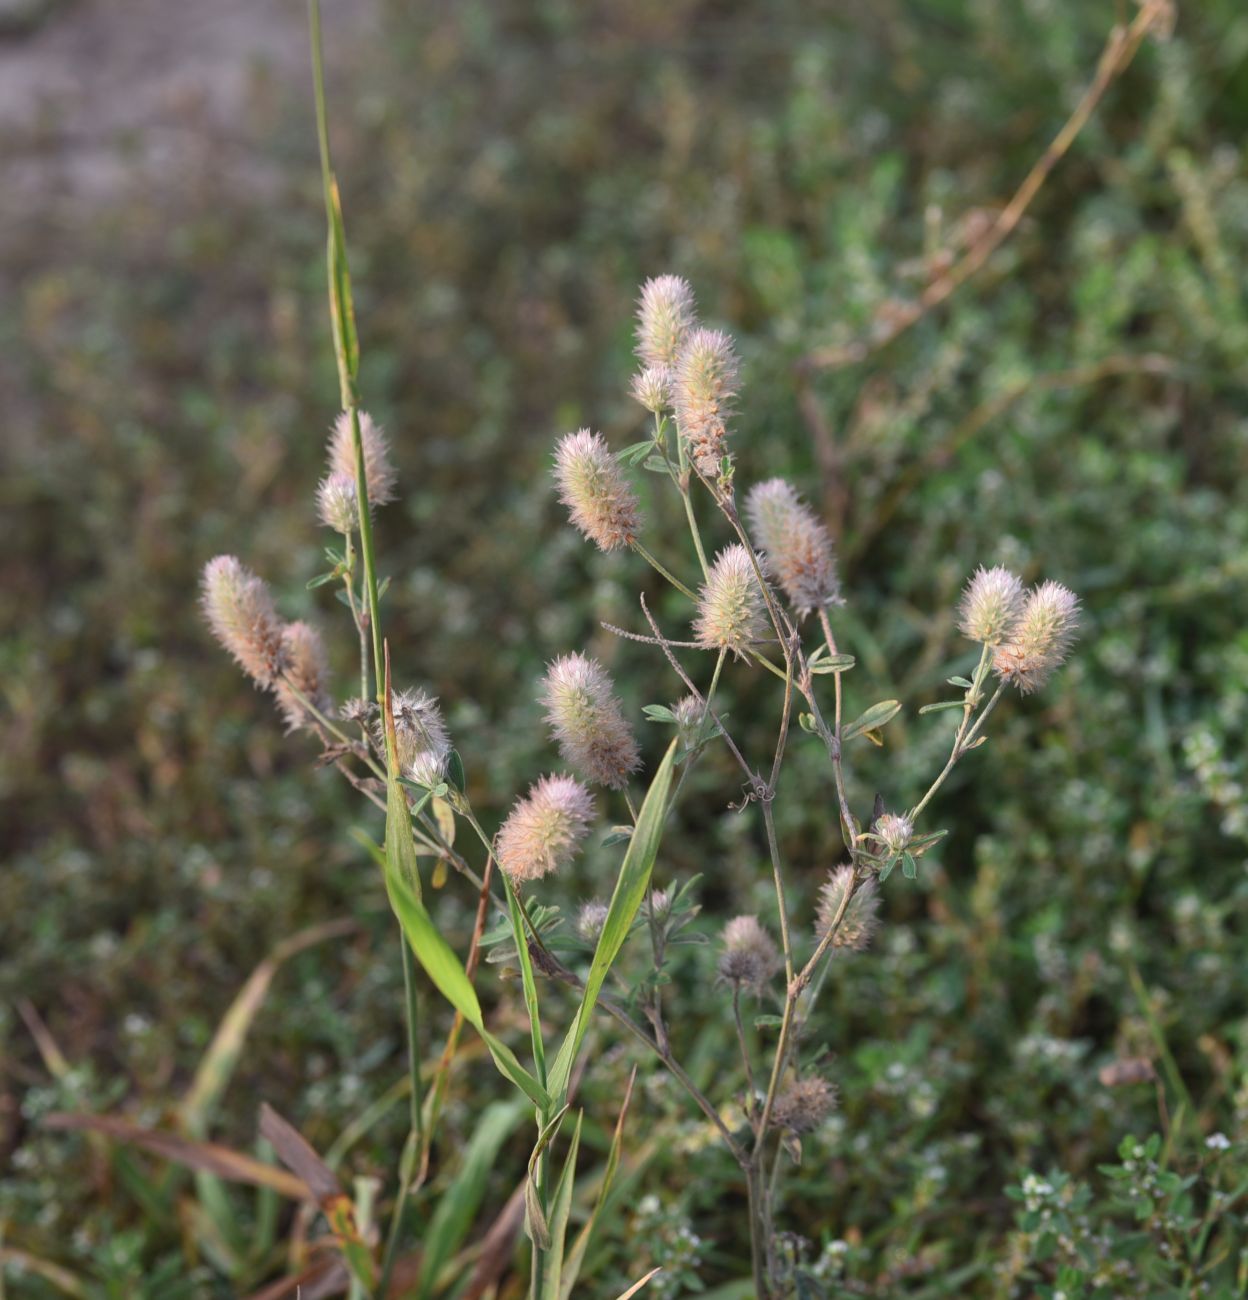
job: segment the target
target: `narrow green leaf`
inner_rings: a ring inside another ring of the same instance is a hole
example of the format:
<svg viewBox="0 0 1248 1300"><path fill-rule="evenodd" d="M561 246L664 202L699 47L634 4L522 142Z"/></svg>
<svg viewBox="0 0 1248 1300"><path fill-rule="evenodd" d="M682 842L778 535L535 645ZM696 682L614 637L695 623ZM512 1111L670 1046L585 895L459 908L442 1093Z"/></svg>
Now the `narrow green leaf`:
<svg viewBox="0 0 1248 1300"><path fill-rule="evenodd" d="M883 700L873 705L842 730L842 740L847 741L865 733L882 727L900 712L902 705L898 700Z"/></svg>
<svg viewBox="0 0 1248 1300"><path fill-rule="evenodd" d="M573 1065L588 1029L594 1008L606 977L627 937L648 886L664 828L677 741L669 746L644 800L617 879L606 918L592 961L580 1007L554 1061L547 1086L559 1105L565 1101Z"/></svg>
<svg viewBox="0 0 1248 1300"><path fill-rule="evenodd" d="M925 715L931 713L952 709L961 709L965 707L964 700L951 700L937 702L922 706L918 711L920 715Z"/></svg>
<svg viewBox="0 0 1248 1300"><path fill-rule="evenodd" d="M542 1207L538 1183L538 1163L544 1151L556 1135L570 1106L565 1104L554 1116L541 1127L537 1141L529 1159L524 1194L525 1210L524 1229L535 1248L541 1251L550 1250L550 1232L546 1216Z"/></svg>
<svg viewBox="0 0 1248 1300"><path fill-rule="evenodd" d="M544 1084L546 1073L545 1056L537 988L524 921L515 887L506 872L500 872L503 879L513 934L520 966L527 1013L530 1025L534 1063L537 1079Z"/></svg>
<svg viewBox="0 0 1248 1300"><path fill-rule="evenodd" d="M662 705L652 704L644 706L643 712L648 719L652 721L666 723L674 723L676 718L671 709Z"/></svg>
<svg viewBox="0 0 1248 1300"><path fill-rule="evenodd" d="M652 438L648 438L624 448L616 454L616 459L624 463L635 465L653 450L655 443Z"/></svg>
<svg viewBox="0 0 1248 1300"><path fill-rule="evenodd" d="M972 681L962 676L953 676L945 680L948 684L967 690L972 689L973 685Z"/></svg>
<svg viewBox="0 0 1248 1300"><path fill-rule="evenodd" d="M824 674L848 671L856 665L856 659L853 655L839 654L835 656L830 656L810 665L811 672L817 674Z"/></svg>
<svg viewBox="0 0 1248 1300"><path fill-rule="evenodd" d="M559 1300L571 1300L573 1290L597 1224L607 1206L620 1158L624 1125L630 1104L636 1077L636 1066L632 1070L616 1124L595 1206L577 1238L563 1265Z"/></svg>
<svg viewBox="0 0 1248 1300"><path fill-rule="evenodd" d="M519 1062L510 1048L485 1029L481 1009L474 988L457 956L437 929L424 906L402 879L393 864L387 861L386 881L392 907L402 926L415 956L439 991L481 1036L500 1071L544 1111L552 1107L551 1095Z"/></svg>
<svg viewBox="0 0 1248 1300"><path fill-rule="evenodd" d="M475 1119L472 1134L464 1151L462 1162L450 1185L440 1198L422 1238L423 1249L417 1295L423 1300L432 1295L440 1274L448 1261L460 1247L475 1223L499 1150L525 1114L528 1106L517 1099L509 1102L496 1102L490 1105Z"/></svg>
<svg viewBox="0 0 1248 1300"><path fill-rule="evenodd" d="M550 1235L547 1264L543 1277L541 1300L559 1300L560 1296L563 1259L567 1227L572 1205L576 1163L579 1150L583 1112L579 1114L564 1167L554 1195L549 1223Z"/></svg>

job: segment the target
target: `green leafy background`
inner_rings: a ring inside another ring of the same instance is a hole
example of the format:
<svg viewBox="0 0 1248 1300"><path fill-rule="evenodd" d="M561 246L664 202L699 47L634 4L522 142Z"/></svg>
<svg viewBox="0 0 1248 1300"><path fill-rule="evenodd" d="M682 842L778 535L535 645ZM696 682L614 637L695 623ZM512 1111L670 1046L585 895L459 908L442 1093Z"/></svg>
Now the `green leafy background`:
<svg viewBox="0 0 1248 1300"><path fill-rule="evenodd" d="M390 430L404 495L376 518L396 680L440 693L476 805L493 828L515 792L556 761L539 724L534 682L554 654L587 647L615 671L653 771L669 736L640 713L683 692L652 651L602 632L601 619L640 629L639 588L673 630L686 608L632 557L599 557L566 527L548 481L554 437L590 423L622 447L643 435L627 391L635 287L645 275L675 270L693 281L705 317L736 332L744 359L738 477L791 474L834 527L846 585L847 717L884 697L906 702L882 749L855 745L853 803L913 801L947 749L950 715L916 716L975 655L952 626L958 587L980 562L1065 581L1086 599L1086 628L1074 659L1049 690L998 710L989 745L962 763L931 811L950 834L910 881L889 879L877 945L836 967L813 1031L842 1094L837 1119L807 1143L784 1212L793 1232L866 1248L859 1279L880 1293L991 1294L1010 1257L1010 1183L1029 1165L1093 1179L1125 1135L1159 1127L1153 1088L1104 1089L1096 1072L1117 1057L1171 1053L1194 1105L1180 1120L1191 1159L1214 1129L1248 1140L1245 726L1248 722L1248 296L1248 17L1234 0L1182 4L1172 40L1146 44L1000 253L951 303L865 363L816 378L822 443L798 406L794 364L808 348L853 341L923 284L924 256L1003 203L1078 99L1119 7L1107 0L710 3L499 2L386 6L331 59L331 103L369 410ZM213 1136L251 1150L259 1098L271 1101L321 1149L404 1073L401 982L382 877L347 829L382 825L212 646L195 609L198 567L233 550L273 582L283 611L330 627L339 682L349 694L355 644L327 590L304 589L322 565L311 499L338 393L323 293L324 238L309 87L295 74L246 92L272 168L261 185L209 166L155 199L139 177L118 196L7 218L0 250L0 384L3 395L0 689L6 704L0 774L0 1211L6 1242L99 1279L105 1295L232 1295L229 1284L68 1135L39 1130L48 1110L120 1107L150 1123L172 1113L230 1000L259 960L296 928L347 915L357 934L298 953L277 975L218 1111ZM669 1079L650 1070L634 1098L619 1207L585 1261L594 1294L615 1294L668 1251L667 1295L743 1275L744 1199L734 1168ZM701 765L654 868L658 885L702 874L700 931L770 902L760 819L727 811L740 782L725 754ZM802 918L838 851L827 769L815 739L797 733L775 813ZM700 1082L722 1089L733 1038L710 947L676 947L666 990L674 1044ZM634 1054L604 1026L589 1052L581 1167L601 1163ZM455 1075L435 1179L444 1179L502 1082L485 1057ZM765 753L777 684L729 665L722 697L745 747ZM581 866L536 892L563 907L608 891L622 853L596 838ZM491 1031L525 1051L522 992L485 965L478 982ZM693 575L678 507L646 486L650 549ZM350 1172L392 1175L404 1131L399 1105L348 1156ZM476 901L455 877L424 899L462 955ZM479 1179L491 1214L523 1177L526 1135L517 1132ZM72 1067L53 1080L18 1009L27 999ZM552 989L545 999L566 1025L575 1003ZM27 1275L14 1294L56 1294Z"/></svg>

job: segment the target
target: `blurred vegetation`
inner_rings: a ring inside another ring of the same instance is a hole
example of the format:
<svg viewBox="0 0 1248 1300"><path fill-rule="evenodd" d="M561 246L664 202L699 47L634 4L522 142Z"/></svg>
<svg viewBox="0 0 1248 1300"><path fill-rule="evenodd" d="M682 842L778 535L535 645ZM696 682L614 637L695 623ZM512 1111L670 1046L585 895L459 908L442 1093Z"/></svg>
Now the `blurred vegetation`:
<svg viewBox="0 0 1248 1300"><path fill-rule="evenodd" d="M1167 1158L1184 1170L1215 1159L1206 1137L1226 1133L1242 1184L1248 1129L1248 595L1248 165L1248 17L1238 0L1182 5L1172 40L1146 44L997 256L945 306L864 362L813 376L803 410L796 364L808 350L868 336L1011 192L1071 111L1120 10L1111 0L895 0L877 4L503 1L390 6L333 87L335 144L351 246L368 407L390 429L406 496L378 518L397 673L442 695L478 807L500 814L524 779L550 760L531 689L547 658L587 644L615 668L634 710L681 693L645 647L616 642L598 622L638 626L637 589L679 617L639 562L593 554L565 525L548 483L556 435L592 423L623 447L643 424L627 393L633 294L645 275L674 270L693 281L705 316L737 332L746 362L738 480L788 473L822 504L838 538L847 590L842 646L858 656L847 707L892 695L908 702L884 749L856 761L852 802L914 798L948 747L946 719L915 714L973 659L952 626L956 592L979 562L1060 579L1086 598L1085 638L1053 689L999 710L989 747L960 765L934 810L952 834L915 883L890 879L878 945L838 965L813 1032L828 1043L842 1106L791 1180L785 1216L832 1294L1029 1295L1059 1279L1005 1191L1033 1168L1088 1183L1111 1226L1109 1164L1124 1137L1168 1130ZM179 1207L159 1163L39 1127L48 1111L117 1109L146 1124L170 1120L221 1017L252 969L286 936L318 921L354 917L353 933L300 951L279 969L210 1126L222 1143L253 1151L259 1099L290 1116L321 1151L404 1074L401 977L379 877L347 831L378 820L237 675L200 626L194 583L205 558L231 549L276 583L284 612L332 627L339 681L352 681L354 644L331 598L304 585L322 566L311 500L337 392L323 300L324 238L307 87L254 105L270 125L275 176L251 187L207 169L180 194L44 213L5 229L0 316L5 544L0 553L5 744L0 762L0 1213L6 1247L67 1267L96 1296L240 1295L283 1270L273 1238L231 1276ZM724 1284L749 1271L737 1172L671 1082L644 1062L618 1212L586 1264L592 1294L614 1295L648 1263L669 1265L653 1295ZM769 901L760 825L724 809L737 784L727 759L704 763L659 864L660 883L701 873L702 926ZM795 750L776 808L785 857L811 898L838 851L825 771L816 748ZM706 1015L714 958L689 946L672 967L672 1034L696 1078L723 1080L731 1023ZM602 1158L633 1055L604 1025L585 1085L587 1160ZM496 1082L487 1061L458 1071L432 1177L445 1183ZM344 1156L343 1173L392 1176L405 1119L398 1105ZM746 740L775 706L767 680L731 671L724 698ZM528 1148L513 1134L484 1187L484 1225L516 1186ZM1099 1070L1131 1056L1152 1058L1163 1083L1105 1088ZM598 849L549 900L594 894L617 855ZM466 939L475 900L453 879L438 896L439 921ZM499 1027L521 1025L520 993L484 970ZM61 1295L55 1280L12 1267L4 1280L16 1297ZM655 498L655 553L683 546L680 517ZM1103 1293L1186 1296L1176 1276ZM1233 1252L1207 1294L1244 1294ZM236 1196L234 1213L256 1231L252 1197Z"/></svg>

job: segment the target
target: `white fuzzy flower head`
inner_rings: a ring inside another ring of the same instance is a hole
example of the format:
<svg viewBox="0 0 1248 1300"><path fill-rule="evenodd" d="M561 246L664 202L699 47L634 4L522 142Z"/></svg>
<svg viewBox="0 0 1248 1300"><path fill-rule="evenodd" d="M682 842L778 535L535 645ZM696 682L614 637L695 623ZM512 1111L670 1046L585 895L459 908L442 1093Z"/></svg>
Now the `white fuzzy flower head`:
<svg viewBox="0 0 1248 1300"><path fill-rule="evenodd" d="M755 485L748 495L746 509L756 540L763 552L766 571L779 585L798 614L804 616L816 609L842 602L831 540L827 530L793 488L781 477Z"/></svg>
<svg viewBox="0 0 1248 1300"><path fill-rule="evenodd" d="M875 833L883 843L885 852L890 853L895 857L899 853L905 852L906 845L914 838L914 823L908 818L900 813L881 813L875 824Z"/></svg>
<svg viewBox="0 0 1248 1300"><path fill-rule="evenodd" d="M698 470L709 479L719 475L721 461L727 454L727 423L738 389L738 362L731 337L723 332L700 328L692 331L680 352L675 373L673 400L679 436L683 439Z"/></svg>
<svg viewBox="0 0 1248 1300"><path fill-rule="evenodd" d="M641 518L636 495L603 437L585 428L561 438L556 451L555 475L561 501L568 507L571 521L583 534L605 552L633 544L640 530Z"/></svg>
<svg viewBox="0 0 1248 1300"><path fill-rule="evenodd" d="M578 910L575 925L578 936L587 943L596 943L601 933L608 914L608 905L601 900L591 899L581 904Z"/></svg>
<svg viewBox="0 0 1248 1300"><path fill-rule="evenodd" d="M269 688L285 667L286 652L283 641L283 625L276 612L267 584L233 556L223 555L212 559L204 568L201 580L201 603L205 617L214 636L258 685Z"/></svg>
<svg viewBox="0 0 1248 1300"><path fill-rule="evenodd" d="M351 535L359 526L359 505L355 476L335 471L327 476L318 484L317 495L318 516L324 525L344 535Z"/></svg>
<svg viewBox="0 0 1248 1300"><path fill-rule="evenodd" d="M671 403L673 373L669 366L649 366L633 376L630 387L633 396L645 410L657 415L666 410Z"/></svg>
<svg viewBox="0 0 1248 1300"><path fill-rule="evenodd" d="M875 832L887 852L894 856L904 851L912 839L914 830L913 824L904 814L884 813L875 822Z"/></svg>
<svg viewBox="0 0 1248 1300"><path fill-rule="evenodd" d="M398 765L403 776L426 787L436 787L444 780L452 746L438 701L425 691L409 689L394 693L392 702ZM378 748L385 749L384 719L378 718L375 723Z"/></svg>
<svg viewBox="0 0 1248 1300"><path fill-rule="evenodd" d="M390 457L389 445L385 433L366 412L360 411L358 415L365 468L365 480L371 509L394 501L397 475ZM355 482L356 468L352 420L349 412L344 411L337 417L328 442L328 468L330 476L344 475Z"/></svg>
<svg viewBox="0 0 1248 1300"><path fill-rule="evenodd" d="M718 977L735 990L758 995L773 978L782 965L775 943L755 916L746 914L735 917L726 924L721 937L722 948L718 962Z"/></svg>
<svg viewBox="0 0 1248 1300"><path fill-rule="evenodd" d="M840 949L860 951L867 947L877 927L878 889L876 878L872 876L859 883L852 895L830 945L834 951ZM820 888L817 912L816 935L820 941L826 935L838 915L854 877L854 868L848 865L841 865L830 871L828 880Z"/></svg>
<svg viewBox="0 0 1248 1300"><path fill-rule="evenodd" d="M624 789L630 774L640 767L640 756L632 730L625 719L609 675L599 662L582 654L573 654L556 659L549 667L542 684L542 700L547 710L547 720L564 760L584 778L612 789Z"/></svg>
<svg viewBox="0 0 1248 1300"><path fill-rule="evenodd" d="M1022 694L1029 694L1042 686L1066 658L1078 628L1080 611L1078 597L1060 583L1049 581L1032 590L1014 627L995 651L993 669L1002 680L1016 685Z"/></svg>
<svg viewBox="0 0 1248 1300"><path fill-rule="evenodd" d="M289 732L312 725L314 718L299 696L307 700L322 714L329 714L332 707L327 687L329 675L325 649L319 630L306 622L298 621L284 626L282 634L285 663L285 675L274 683L274 690Z"/></svg>
<svg viewBox="0 0 1248 1300"><path fill-rule="evenodd" d="M669 367L674 365L687 335L695 320L696 312L693 291L687 281L676 275L663 275L646 281L642 287L637 314L637 353L646 366Z"/></svg>
<svg viewBox="0 0 1248 1300"><path fill-rule="evenodd" d="M1006 639L1016 624L1023 610L1025 595L1021 580L1006 568L998 566L991 569L979 567L963 591L958 613L958 626L968 639L984 645L998 646Z"/></svg>
<svg viewBox="0 0 1248 1300"><path fill-rule="evenodd" d="M735 544L726 548L718 555L698 596L698 610L694 625L696 640L705 649L729 649L741 657L751 644L763 638L767 627L763 597L750 556L742 545Z"/></svg>
<svg viewBox="0 0 1248 1300"><path fill-rule="evenodd" d="M549 774L534 784L527 795L515 804L499 832L496 843L498 865L516 882L535 880L566 866L571 862L587 834L594 815L594 800L586 787L572 777Z"/></svg>

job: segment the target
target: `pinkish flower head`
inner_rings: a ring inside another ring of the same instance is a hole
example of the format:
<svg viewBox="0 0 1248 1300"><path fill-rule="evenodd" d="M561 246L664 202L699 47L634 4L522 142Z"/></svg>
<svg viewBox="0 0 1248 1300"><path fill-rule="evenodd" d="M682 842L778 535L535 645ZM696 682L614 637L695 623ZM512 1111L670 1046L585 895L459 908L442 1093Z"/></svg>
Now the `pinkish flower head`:
<svg viewBox="0 0 1248 1300"><path fill-rule="evenodd" d="M630 774L640 767L640 756L632 730L625 719L609 675L599 662L582 654L573 654L556 659L549 667L542 684L542 698L547 710L547 720L565 761L584 778L612 789L623 789Z"/></svg>
<svg viewBox="0 0 1248 1300"><path fill-rule="evenodd" d="M206 564L201 580L201 602L205 617L214 636L258 685L269 688L285 666L286 653L283 643L281 620L277 616L267 584L232 556L222 554Z"/></svg>
<svg viewBox="0 0 1248 1300"><path fill-rule="evenodd" d="M685 338L694 322L696 311L693 292L687 281L676 275L663 275L646 281L642 287L637 316L637 352L646 366L671 367L676 361Z"/></svg>
<svg viewBox="0 0 1248 1300"><path fill-rule="evenodd" d="M731 412L738 389L738 363L731 337L723 332L700 328L692 331L681 350L676 367L673 399L679 436L683 439L698 470L709 479L719 474L721 460L726 454L727 418Z"/></svg>
<svg viewBox="0 0 1248 1300"><path fill-rule="evenodd" d="M739 543L726 548L718 555L698 596L698 612L693 625L698 644L707 649L729 649L739 656L764 636L767 627L763 597L750 556Z"/></svg>
<svg viewBox="0 0 1248 1300"><path fill-rule="evenodd" d="M358 416L365 469L365 478L370 508L386 504L394 500L397 477L390 455L388 441L384 432L366 412L360 411ZM356 480L356 465L351 414L345 410L336 419L328 444L328 467L330 476L340 474Z"/></svg>
<svg viewBox="0 0 1248 1300"><path fill-rule="evenodd" d="M766 571L779 585L798 614L803 616L826 605L841 603L840 587L830 537L825 527L789 484L780 477L756 485L749 493L746 508L756 541L762 549Z"/></svg>
<svg viewBox="0 0 1248 1300"><path fill-rule="evenodd" d="M641 523L637 498L602 436L583 429L561 438L557 448L555 472L561 500L569 509L571 522L605 553L635 542Z"/></svg>
<svg viewBox="0 0 1248 1300"><path fill-rule="evenodd" d="M594 800L586 787L572 777L561 775L547 775L533 785L528 794L514 805L498 834L495 847L499 865L516 883L534 880L569 865L587 834L594 815Z"/></svg>
<svg viewBox="0 0 1248 1300"><path fill-rule="evenodd" d="M968 639L989 646L998 646L1007 639L1016 624L1023 609L1025 598L1022 583L1016 575L1000 566L989 569L980 566L967 584L959 605L959 628Z"/></svg>
<svg viewBox="0 0 1248 1300"><path fill-rule="evenodd" d="M1029 593L1021 614L1006 639L996 649L993 667L1000 678L1017 686L1021 693L1028 694L1042 686L1066 658L1078 628L1080 608L1078 599L1073 592L1057 582L1047 581Z"/></svg>

